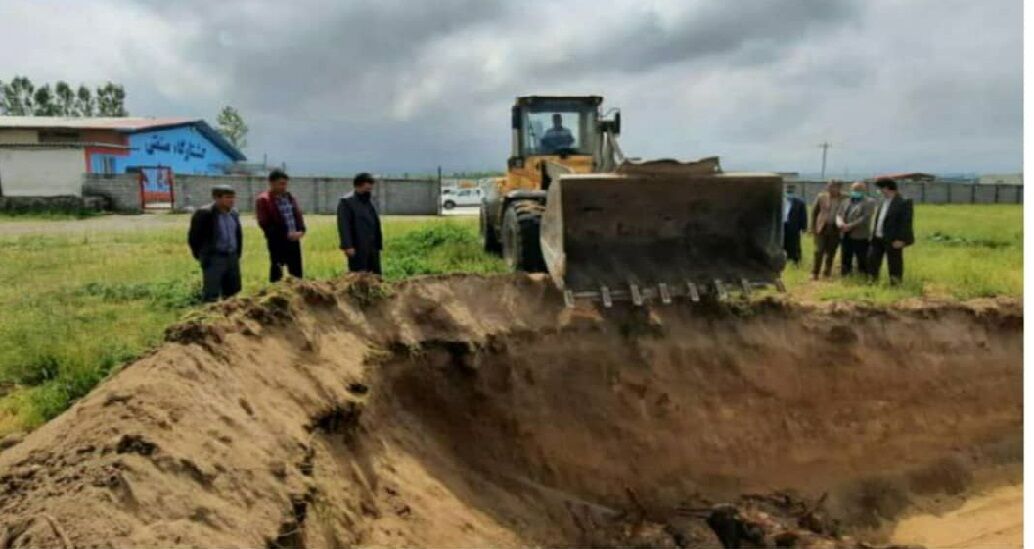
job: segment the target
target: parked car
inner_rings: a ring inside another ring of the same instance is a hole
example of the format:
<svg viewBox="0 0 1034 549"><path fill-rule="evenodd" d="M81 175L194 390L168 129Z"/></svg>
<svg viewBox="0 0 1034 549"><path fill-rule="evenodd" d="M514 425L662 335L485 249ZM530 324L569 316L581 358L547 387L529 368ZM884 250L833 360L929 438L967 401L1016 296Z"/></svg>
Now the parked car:
<svg viewBox="0 0 1034 549"><path fill-rule="evenodd" d="M448 211L458 206L480 206L482 195L481 189L457 189L443 191L442 196L442 207Z"/></svg>

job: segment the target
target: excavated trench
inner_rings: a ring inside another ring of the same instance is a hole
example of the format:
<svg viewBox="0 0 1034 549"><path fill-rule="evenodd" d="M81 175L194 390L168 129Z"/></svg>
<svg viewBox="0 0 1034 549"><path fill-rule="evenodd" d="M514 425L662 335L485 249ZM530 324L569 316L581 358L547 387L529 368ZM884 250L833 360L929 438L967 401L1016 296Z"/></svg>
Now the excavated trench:
<svg viewBox="0 0 1034 549"><path fill-rule="evenodd" d="M247 546L252 547L622 545L701 547L728 546L856 546L858 538L878 542L895 521L919 506L959 504L975 487L1016 480L1022 459L1022 310L1017 302L918 303L891 308L798 304L771 300L735 305L672 306L653 309L564 309L561 297L542 278L508 277L428 277L388 288L363 277L328 283L295 283L251 299L224 303L211 316L172 328L166 345L117 374L65 414L0 454L0 546Z"/></svg>

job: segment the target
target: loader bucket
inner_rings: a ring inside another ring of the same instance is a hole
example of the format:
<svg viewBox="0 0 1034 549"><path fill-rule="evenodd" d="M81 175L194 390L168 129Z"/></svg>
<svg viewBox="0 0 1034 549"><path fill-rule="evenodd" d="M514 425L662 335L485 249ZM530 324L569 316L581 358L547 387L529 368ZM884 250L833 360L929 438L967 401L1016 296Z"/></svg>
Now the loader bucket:
<svg viewBox="0 0 1034 549"><path fill-rule="evenodd" d="M557 287L585 298L605 287L617 294L627 291L635 301L641 292L666 298L670 295L690 295L689 285L696 285L701 291L723 293L723 288L744 289L777 282L784 266L782 178L773 174L680 173L676 169L665 173L613 173L560 176L549 188L540 241L548 269Z"/></svg>

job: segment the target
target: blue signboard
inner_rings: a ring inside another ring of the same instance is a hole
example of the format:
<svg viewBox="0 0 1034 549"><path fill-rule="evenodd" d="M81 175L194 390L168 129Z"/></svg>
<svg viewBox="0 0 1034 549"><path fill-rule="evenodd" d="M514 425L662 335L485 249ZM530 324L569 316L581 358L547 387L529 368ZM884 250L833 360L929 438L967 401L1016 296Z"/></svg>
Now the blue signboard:
<svg viewBox="0 0 1034 549"><path fill-rule="evenodd" d="M97 173L124 173L128 171L136 171L144 167L159 166L171 168L173 173L190 174L224 174L223 168L235 160L193 125L180 126L137 132L128 135L129 154L124 156L101 154L92 155L90 168Z"/></svg>

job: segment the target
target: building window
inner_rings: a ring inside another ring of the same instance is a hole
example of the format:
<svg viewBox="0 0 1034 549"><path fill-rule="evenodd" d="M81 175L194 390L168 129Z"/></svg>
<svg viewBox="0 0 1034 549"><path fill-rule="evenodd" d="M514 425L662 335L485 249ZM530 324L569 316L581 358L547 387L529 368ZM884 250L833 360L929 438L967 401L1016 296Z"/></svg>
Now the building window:
<svg viewBox="0 0 1034 549"><path fill-rule="evenodd" d="M115 174L115 160L114 156L108 155L104 155L102 158L102 172L105 174Z"/></svg>
<svg viewBox="0 0 1034 549"><path fill-rule="evenodd" d="M51 130L41 131L37 134L41 143L63 143L76 142L80 141L80 133L75 131Z"/></svg>

